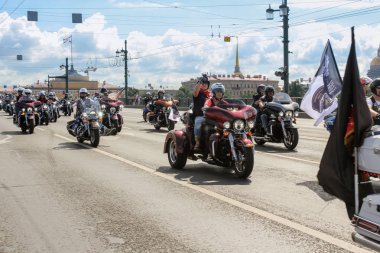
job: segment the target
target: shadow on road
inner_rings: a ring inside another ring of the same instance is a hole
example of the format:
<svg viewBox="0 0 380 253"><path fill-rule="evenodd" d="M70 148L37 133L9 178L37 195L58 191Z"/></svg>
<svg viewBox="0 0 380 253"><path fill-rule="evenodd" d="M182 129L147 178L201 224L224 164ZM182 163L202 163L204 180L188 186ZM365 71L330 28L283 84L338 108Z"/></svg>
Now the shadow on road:
<svg viewBox="0 0 380 253"><path fill-rule="evenodd" d="M231 169L229 169L213 166L202 164L191 164L193 165L188 165L182 170L177 170L173 169L169 166L162 166L157 169L157 171L162 173L169 174L174 174L176 179L183 181L188 181L195 185L249 185L252 181L249 179L240 179L235 177Z"/></svg>
<svg viewBox="0 0 380 253"><path fill-rule="evenodd" d="M24 133L20 130L22 129L18 130L17 132L17 130L13 131L4 131L0 132L1 135L26 135L30 134L28 132Z"/></svg>
<svg viewBox="0 0 380 253"><path fill-rule="evenodd" d="M255 150L263 152L272 153L298 153L298 151L296 150L289 150L285 147L279 143L278 146L276 146L269 144L261 145L261 146L256 144L255 146Z"/></svg>
<svg viewBox="0 0 380 253"><path fill-rule="evenodd" d="M82 146L77 144L78 143L72 142L62 142L64 143L59 143L57 147L53 147L53 150L78 150L89 149L87 148Z"/></svg>
<svg viewBox="0 0 380 253"><path fill-rule="evenodd" d="M297 184L297 185L304 186L308 188L317 194L320 198L326 202L329 201L336 199L337 198L333 196L325 192L324 192L323 188L319 185L317 181L304 181L306 182L298 183Z"/></svg>
<svg viewBox="0 0 380 253"><path fill-rule="evenodd" d="M166 129L168 128L161 128L160 130L156 130L152 125L152 128L150 129L139 129L139 131L142 131L146 133L167 133L170 132Z"/></svg>

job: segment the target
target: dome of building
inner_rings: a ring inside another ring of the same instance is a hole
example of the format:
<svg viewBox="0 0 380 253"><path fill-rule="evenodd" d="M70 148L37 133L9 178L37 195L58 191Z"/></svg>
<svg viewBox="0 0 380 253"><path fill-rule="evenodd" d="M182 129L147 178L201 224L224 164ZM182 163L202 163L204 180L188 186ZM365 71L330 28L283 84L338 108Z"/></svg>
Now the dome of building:
<svg viewBox="0 0 380 253"><path fill-rule="evenodd" d="M375 66L379 66L380 64L380 57L379 56L377 56L375 57L371 60L370 66L372 67Z"/></svg>

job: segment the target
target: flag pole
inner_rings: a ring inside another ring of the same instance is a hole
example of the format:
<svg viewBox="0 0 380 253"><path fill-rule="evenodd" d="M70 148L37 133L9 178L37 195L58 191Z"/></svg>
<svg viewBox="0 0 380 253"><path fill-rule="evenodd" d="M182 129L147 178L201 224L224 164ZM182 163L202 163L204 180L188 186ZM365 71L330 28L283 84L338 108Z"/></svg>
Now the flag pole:
<svg viewBox="0 0 380 253"><path fill-rule="evenodd" d="M355 214L358 214L359 212L359 188L358 171L358 151L356 146L354 149L355 164L354 165L355 170L354 171L354 175L355 193Z"/></svg>

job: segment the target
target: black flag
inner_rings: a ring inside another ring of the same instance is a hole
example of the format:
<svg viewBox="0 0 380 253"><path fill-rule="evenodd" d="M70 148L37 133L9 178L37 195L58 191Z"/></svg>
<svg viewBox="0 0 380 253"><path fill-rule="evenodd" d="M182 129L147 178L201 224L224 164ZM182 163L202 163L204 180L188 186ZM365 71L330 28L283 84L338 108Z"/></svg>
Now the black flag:
<svg viewBox="0 0 380 253"><path fill-rule="evenodd" d="M347 211L350 219L354 213L355 202L354 179L354 159L352 151L354 147L358 147L362 145L364 132L370 130L372 123L370 112L366 101L364 91L360 82L360 79L356 56L354 32L354 28L352 26L352 42L350 51L343 80L343 86L334 127L328 141L320 164L320 168L317 176L320 184L324 190L342 200L346 203Z"/></svg>

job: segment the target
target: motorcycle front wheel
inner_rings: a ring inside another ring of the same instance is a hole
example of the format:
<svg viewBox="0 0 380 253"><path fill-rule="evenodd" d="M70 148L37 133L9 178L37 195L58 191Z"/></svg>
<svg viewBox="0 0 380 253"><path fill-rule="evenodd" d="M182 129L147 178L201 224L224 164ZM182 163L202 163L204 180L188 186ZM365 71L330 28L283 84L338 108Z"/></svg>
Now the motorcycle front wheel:
<svg viewBox="0 0 380 253"><path fill-rule="evenodd" d="M28 125L29 133L32 134L34 133L34 130L35 126L33 120L28 120Z"/></svg>
<svg viewBox="0 0 380 253"><path fill-rule="evenodd" d="M254 160L253 149L251 148L242 147L238 149L236 149L236 154L238 159L234 164L234 169L235 173L238 178L248 178L252 172L253 170L254 164Z"/></svg>
<svg viewBox="0 0 380 253"><path fill-rule="evenodd" d="M90 142L92 147L97 147L99 145L100 139L100 132L98 128L96 129L91 129L90 136Z"/></svg>
<svg viewBox="0 0 380 253"><path fill-rule="evenodd" d="M298 129L294 128L293 128L286 129L287 138L284 137L283 142L285 146L288 150L292 150L295 149L298 144L299 138Z"/></svg>

